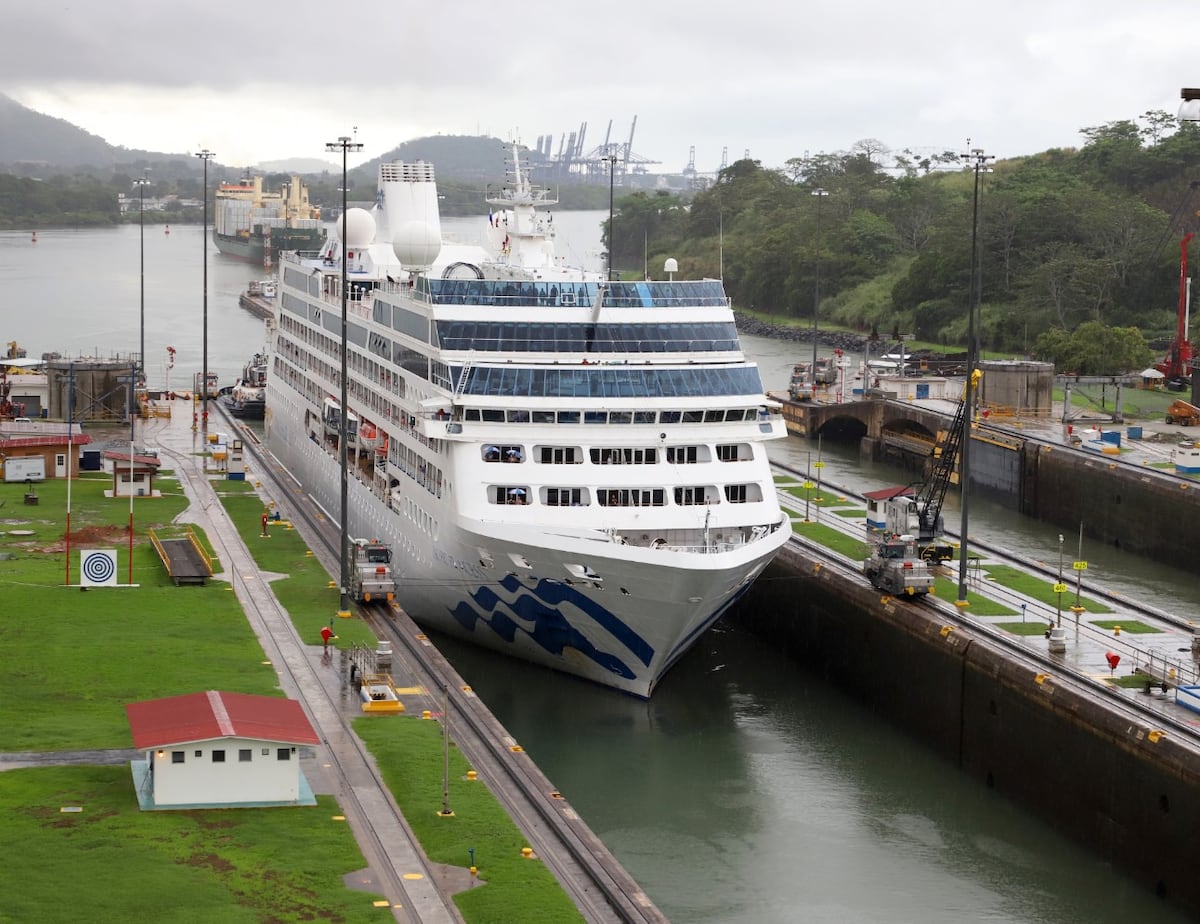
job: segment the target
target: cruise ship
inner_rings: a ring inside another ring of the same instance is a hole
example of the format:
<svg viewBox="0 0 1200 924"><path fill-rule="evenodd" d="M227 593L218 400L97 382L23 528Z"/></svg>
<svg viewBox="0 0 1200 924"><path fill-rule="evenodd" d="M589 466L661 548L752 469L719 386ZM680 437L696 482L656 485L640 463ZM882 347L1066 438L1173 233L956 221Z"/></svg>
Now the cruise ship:
<svg viewBox="0 0 1200 924"><path fill-rule="evenodd" d="M515 148L508 182L485 191L490 213L480 219L480 243L442 241L434 167L426 162L381 164L375 206L346 211L318 253L283 253L264 428L268 448L333 517L340 517L342 450L350 470L347 518L351 536L380 539L393 547L398 602L421 625L648 699L667 670L748 588L790 536L789 518L777 503L765 442L786 435L778 404L765 397L758 369L741 351L730 304L719 280L610 281L605 275L569 265L555 253L551 190L532 184ZM344 299L347 380L346 445L340 448Z"/></svg>

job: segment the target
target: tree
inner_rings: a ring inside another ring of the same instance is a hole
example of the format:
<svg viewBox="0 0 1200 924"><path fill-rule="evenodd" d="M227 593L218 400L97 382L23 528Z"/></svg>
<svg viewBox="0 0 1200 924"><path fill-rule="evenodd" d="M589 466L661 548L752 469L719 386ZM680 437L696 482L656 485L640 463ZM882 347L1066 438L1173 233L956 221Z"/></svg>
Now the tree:
<svg viewBox="0 0 1200 924"><path fill-rule="evenodd" d="M1033 353L1036 358L1053 363L1057 370L1082 375L1115 375L1139 370L1151 362L1153 355L1137 327L1108 327L1099 322L1089 320L1069 333L1062 329L1046 331L1036 339Z"/></svg>

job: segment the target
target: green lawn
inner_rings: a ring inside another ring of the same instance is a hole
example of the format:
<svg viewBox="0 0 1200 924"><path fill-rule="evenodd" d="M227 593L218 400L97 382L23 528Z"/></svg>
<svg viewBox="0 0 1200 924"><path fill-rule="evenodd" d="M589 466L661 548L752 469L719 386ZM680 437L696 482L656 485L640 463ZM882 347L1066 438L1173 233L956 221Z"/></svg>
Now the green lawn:
<svg viewBox="0 0 1200 924"><path fill-rule="evenodd" d="M793 519L792 524L793 531L854 560L863 561L869 556L871 546L865 541L852 538L839 530L814 521L805 522L801 520Z"/></svg>
<svg viewBox="0 0 1200 924"><path fill-rule="evenodd" d="M341 876L365 865L348 825L331 819L339 813L332 797L320 797L315 808L140 812L128 767L79 766L14 770L0 774L0 850L6 858L7 880L0 921L70 924L81 921L153 921L157 924L288 922L320 921L363 922L382 920L381 910L372 905L379 895L346 889ZM65 805L82 809L76 813L60 812Z"/></svg>
<svg viewBox="0 0 1200 924"><path fill-rule="evenodd" d="M1047 624L1037 619L1033 619L1025 622L1011 622L997 623L996 626L1018 636L1044 636L1048 628Z"/></svg>
<svg viewBox="0 0 1200 924"><path fill-rule="evenodd" d="M833 507L847 504L847 499L836 491L823 486L818 490L815 482L809 482L814 486L808 489L802 485L783 486L786 492L800 500L823 507Z"/></svg>
<svg viewBox="0 0 1200 924"><path fill-rule="evenodd" d="M1091 622L1095 627L1112 631L1118 628L1123 632L1134 634L1148 634L1159 633L1163 630L1131 618L1127 620L1116 619L1112 620L1099 620Z"/></svg>
<svg viewBox="0 0 1200 924"><path fill-rule="evenodd" d="M1052 590L1055 580L1032 574L1008 565L988 564L983 567L990 579L1012 590L1051 606L1058 606L1060 595ZM1111 613L1112 609L1102 602L1085 596L1080 596L1080 603L1088 613ZM1061 595L1062 608L1067 609L1074 605L1075 600L1073 574L1068 574L1063 578L1069 589Z"/></svg>
<svg viewBox="0 0 1200 924"><path fill-rule="evenodd" d="M88 589L64 586L69 564L72 583L79 583L79 548L115 548L118 554L117 580L129 583L128 533L129 501L102 496L111 479L78 481L72 488L72 547L68 563L64 543L66 484L53 481L38 486L38 507L14 506L8 489L0 550L13 556L0 563L0 585L5 613L0 629L6 664L0 675L0 751L129 747L130 741L124 703L209 689L228 689L261 694L279 694L277 679L233 595L220 583L175 587L148 540L148 528L164 528L186 506L181 494L134 500L133 586ZM12 536L13 530L33 530L34 536ZM81 545L80 532L93 538Z"/></svg>
<svg viewBox="0 0 1200 924"><path fill-rule="evenodd" d="M320 797L317 808L142 813L138 808L128 767L84 767L8 771L0 775L0 846L8 860L9 881L0 921L65 922L146 918L165 922L340 921L379 920L390 912L372 906L377 895L347 889L342 878L365 864L331 797ZM278 680L227 583L175 587L148 540L149 529L168 531L187 503L175 481L159 480L164 497L134 500L133 588L64 588L66 484L52 481L37 486L38 505L24 506L25 485L2 485L0 528L0 590L6 605L0 631L7 667L0 675L0 751L129 748L131 743L124 703L211 689L281 696ZM463 825L456 829L476 847L481 883L459 900L469 924L521 920L578 921L578 913L541 862L520 857L520 835L486 788L477 782L462 798L461 812L486 820L482 829ZM273 584L301 636L315 644L338 608L339 594L298 533L277 522L261 537L262 503L249 483L221 481L214 484L258 564L258 572L290 575ZM127 584L129 500L104 498L110 477L78 479L72 486L72 580L78 583L78 548L117 548L119 581ZM424 737L391 740L387 733L405 724L375 717L362 723L383 764L398 766L441 766L440 725L412 721ZM339 644L376 641L364 623L356 618L336 620ZM467 868L467 853L434 838L428 846L447 862ZM424 814L427 788L414 797L400 785L396 795L407 813ZM81 813L60 814L63 805L82 805ZM412 827L429 836L419 819Z"/></svg>
<svg viewBox="0 0 1200 924"><path fill-rule="evenodd" d="M1122 388L1122 412L1127 420L1148 420L1163 422L1166 409L1174 400L1181 397L1187 400L1187 396L1158 389ZM1073 385L1071 391L1072 407L1089 413L1111 413L1116 408L1116 392L1114 387L1088 386ZM1062 401L1064 394L1062 388L1055 388L1053 398L1057 401Z"/></svg>
<svg viewBox="0 0 1200 924"><path fill-rule="evenodd" d="M454 817L442 817L444 772L441 723L408 716L376 716L356 720L354 729L368 745L388 785L429 858L434 862L469 868L473 849L479 884L453 898L471 924L505 924L514 920L548 922L578 922L584 920L540 859L526 859L521 853L527 842L481 780L467 781L468 764L456 747L449 748L449 805Z"/></svg>
<svg viewBox="0 0 1200 924"><path fill-rule="evenodd" d="M994 600L968 590L966 600L968 604L966 611L969 616L1003 616L1014 615L1014 610ZM957 601L959 590L958 581L939 576L935 580L935 587L934 592L939 598L949 601Z"/></svg>

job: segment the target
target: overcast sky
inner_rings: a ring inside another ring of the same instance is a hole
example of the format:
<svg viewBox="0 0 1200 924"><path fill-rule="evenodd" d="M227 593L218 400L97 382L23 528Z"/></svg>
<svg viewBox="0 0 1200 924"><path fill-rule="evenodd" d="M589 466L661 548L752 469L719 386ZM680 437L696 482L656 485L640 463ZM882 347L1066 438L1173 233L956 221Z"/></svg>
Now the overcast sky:
<svg viewBox="0 0 1200 924"><path fill-rule="evenodd" d="M1146 110L1178 111L1180 87L1200 85L1200 4L1192 0L1009 0L999 3L857 0L847 2L608 0L602 2L470 0L417 3L406 0L110 0L3 0L4 52L0 57L0 89L30 108L72 122L116 145L168 152L213 150L219 163L238 166L288 157L325 157L324 143L356 131L365 148L349 165L383 154L406 140L432 134L488 134L533 146L540 134L559 139L587 122L586 151L602 143L611 120L613 141L625 141L637 116L633 153L663 164L653 172L682 170L694 145L696 168L705 173L746 154L772 167L806 153L845 151L860 139L876 139L892 150L964 150L967 142L1001 158L1080 144L1079 128L1140 116Z"/></svg>

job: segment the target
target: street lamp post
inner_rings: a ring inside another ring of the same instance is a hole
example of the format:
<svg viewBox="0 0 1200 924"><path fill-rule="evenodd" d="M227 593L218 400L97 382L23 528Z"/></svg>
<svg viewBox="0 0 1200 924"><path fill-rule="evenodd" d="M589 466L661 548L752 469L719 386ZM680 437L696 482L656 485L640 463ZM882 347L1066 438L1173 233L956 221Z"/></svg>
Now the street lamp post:
<svg viewBox="0 0 1200 924"><path fill-rule="evenodd" d="M207 262L208 247L207 232L207 184L208 162L216 155L206 148L194 154L203 161L203 217L202 240L203 268L202 362L201 379L202 402L201 427L203 433L207 434L208 410L208 297Z"/></svg>
<svg viewBox="0 0 1200 924"><path fill-rule="evenodd" d="M607 279L612 282L613 276L614 216L614 193L615 167L618 157L614 154L610 154L601 158L609 163L610 185L607 260Z"/></svg>
<svg viewBox="0 0 1200 924"><path fill-rule="evenodd" d="M967 607L968 531L969 527L968 510L970 475L969 461L971 438L972 410L975 398L975 369L978 357L976 338L976 318L980 296L978 258L978 230L980 175L984 172L991 157L978 147L961 156L974 172L971 249L968 300L968 335L966 381L964 387L964 413L960 455L961 512L959 582L957 606Z"/></svg>
<svg viewBox="0 0 1200 924"><path fill-rule="evenodd" d="M1061 626L1062 602L1062 593L1065 586L1063 583L1063 549L1064 537L1062 533L1058 534L1059 549L1058 580L1055 586L1057 601L1057 611L1056 626Z"/></svg>
<svg viewBox="0 0 1200 924"><path fill-rule="evenodd" d="M362 150L363 145L346 136L340 136L337 141L325 144L328 152L340 151L342 155L342 197L339 240L341 256L340 290L341 294L340 401L339 426L340 488L340 543L339 552L340 574L340 595L338 616L348 618L350 614L348 595L349 575L348 492L347 444L348 440L348 386L347 351L348 273L346 240L347 232L347 157L349 152Z"/></svg>
<svg viewBox="0 0 1200 924"><path fill-rule="evenodd" d="M822 188L817 188L810 193L817 201L816 230L816 262L812 327L813 355L811 372L813 381L814 399L816 388L816 376L818 353L818 317L820 293L821 267L821 223L822 203L828 192Z"/></svg>
<svg viewBox="0 0 1200 924"><path fill-rule="evenodd" d="M140 261L140 337L138 362L143 378L146 374L145 355L145 339L144 335L145 327L144 268L144 188L150 181L144 176L133 181L139 192L139 239Z"/></svg>

